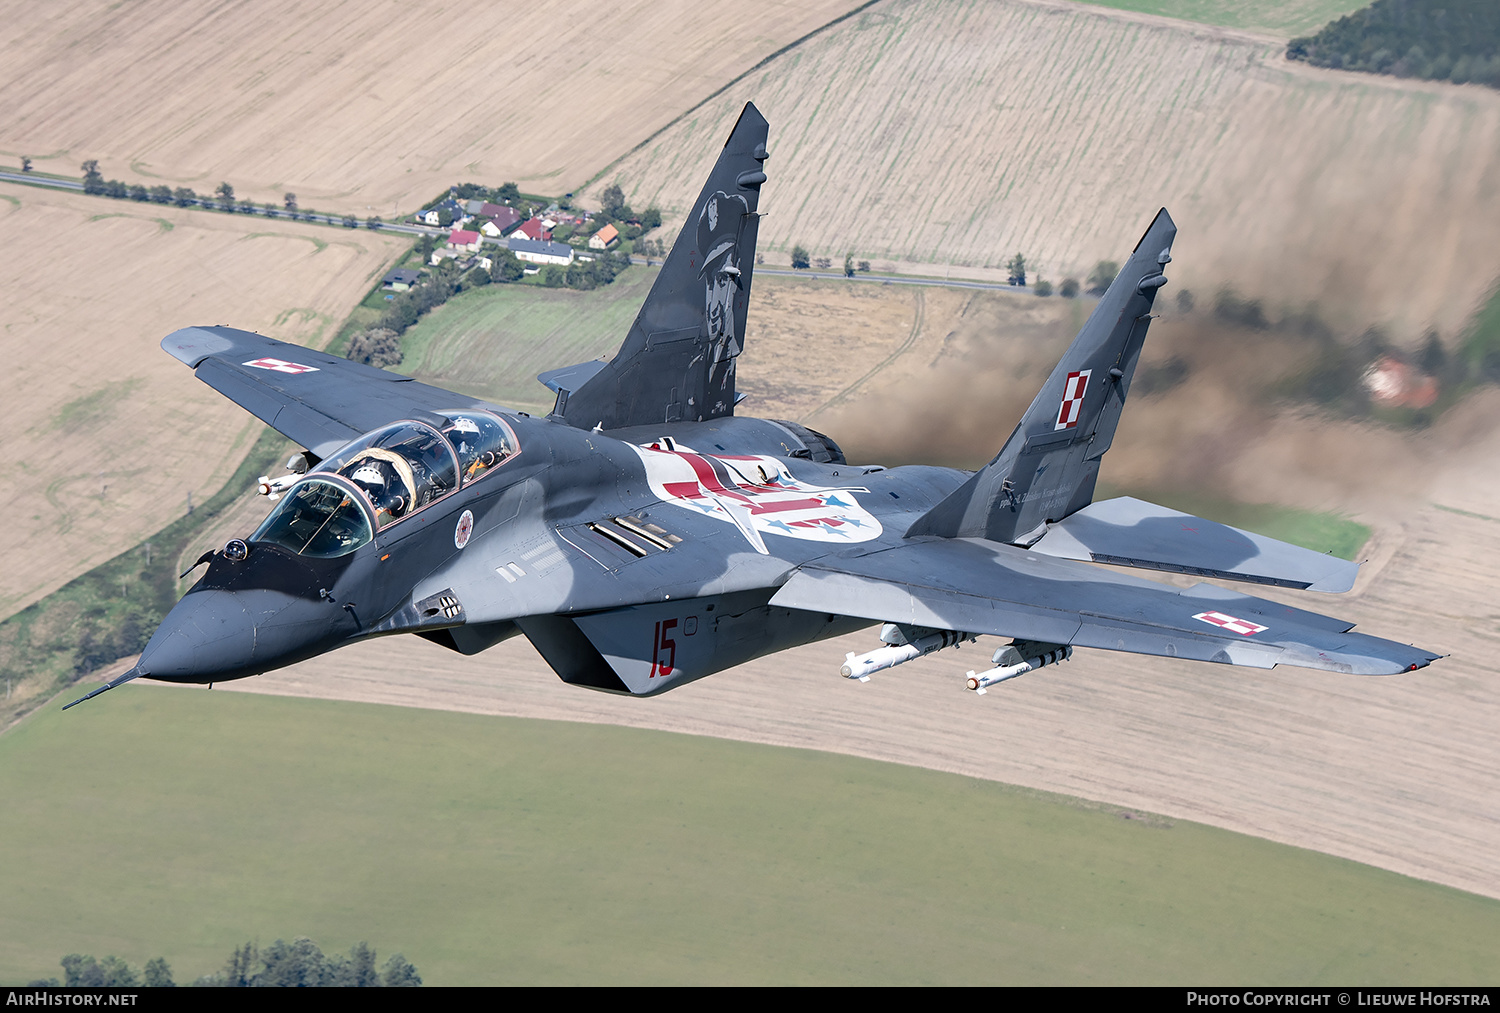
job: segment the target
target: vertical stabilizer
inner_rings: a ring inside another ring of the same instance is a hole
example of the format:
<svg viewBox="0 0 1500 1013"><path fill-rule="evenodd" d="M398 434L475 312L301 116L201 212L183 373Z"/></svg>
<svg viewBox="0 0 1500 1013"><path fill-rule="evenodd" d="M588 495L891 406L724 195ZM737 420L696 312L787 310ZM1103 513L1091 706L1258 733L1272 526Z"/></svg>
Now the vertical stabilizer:
<svg viewBox="0 0 1500 1013"><path fill-rule="evenodd" d="M735 361L742 348L758 230L758 201L764 173L768 124L753 104L747 103L625 341L614 358L593 372L556 371L543 375L559 394L553 416L579 428L611 429L673 421L699 421L732 414L735 402ZM570 372L579 386L570 391L562 374Z"/></svg>
<svg viewBox="0 0 1500 1013"><path fill-rule="evenodd" d="M1100 460L1110 447L1146 334L1156 293L1166 282L1164 271L1177 228L1166 210L1162 208L996 458L914 524L907 536L975 537L1028 545L1045 533L1047 523L1060 520L1091 503Z"/></svg>

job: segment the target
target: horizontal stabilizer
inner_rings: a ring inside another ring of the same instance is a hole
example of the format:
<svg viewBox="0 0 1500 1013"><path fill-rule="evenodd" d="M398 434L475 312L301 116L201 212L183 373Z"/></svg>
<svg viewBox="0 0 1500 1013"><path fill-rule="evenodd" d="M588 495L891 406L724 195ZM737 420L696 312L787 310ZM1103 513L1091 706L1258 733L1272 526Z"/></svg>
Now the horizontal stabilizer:
<svg viewBox="0 0 1500 1013"><path fill-rule="evenodd" d="M572 391L579 389L597 374L606 369L608 364L602 360L593 360L584 363L550 370L538 374L537 379L556 394L556 398L552 415L561 418L566 411Z"/></svg>
<svg viewBox="0 0 1500 1013"><path fill-rule="evenodd" d="M1206 584L1181 589L1004 544L975 539L934 539L852 557L827 557L799 568L771 600L771 605L940 629L1261 668L1282 664L1360 675L1394 674L1423 667L1439 656L1425 650L1353 632L1351 623Z"/></svg>
<svg viewBox="0 0 1500 1013"><path fill-rule="evenodd" d="M575 390L579 388L596 374L605 368L607 364L604 360L593 360L579 364L550 370L538 374L537 380L556 393L561 390Z"/></svg>
<svg viewBox="0 0 1500 1013"><path fill-rule="evenodd" d="M1351 590L1359 564L1128 497L1095 503L1052 525L1031 551L1056 557L1334 593Z"/></svg>

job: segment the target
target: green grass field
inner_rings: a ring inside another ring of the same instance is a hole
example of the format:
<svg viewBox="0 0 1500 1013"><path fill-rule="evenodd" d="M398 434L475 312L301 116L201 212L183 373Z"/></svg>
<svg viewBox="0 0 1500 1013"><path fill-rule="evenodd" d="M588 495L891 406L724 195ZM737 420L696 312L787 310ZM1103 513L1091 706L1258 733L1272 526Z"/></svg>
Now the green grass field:
<svg viewBox="0 0 1500 1013"><path fill-rule="evenodd" d="M137 966L162 954L182 982L217 969L235 944L308 934L331 953L362 940L411 958L429 984L702 982L875 983L1463 983L1493 981L1500 902L1255 838L949 774L829 754L619 728L191 690L127 687L65 715L54 704L0 737L0 898L0 979L11 984L56 974L65 953L118 954Z"/></svg>
<svg viewBox="0 0 1500 1013"><path fill-rule="evenodd" d="M399 371L454 390L487 398L502 405L530 410L551 408L552 394L534 379L539 372L613 354L618 349L657 275L659 269L636 267L626 270L613 284L588 292L523 285L497 284L459 294L410 328L403 337L404 360Z"/></svg>
<svg viewBox="0 0 1500 1013"><path fill-rule="evenodd" d="M1368 5L1360 0L1087 0L1090 4L1118 9L1164 16L1214 25L1281 34L1290 37L1314 32L1330 21Z"/></svg>

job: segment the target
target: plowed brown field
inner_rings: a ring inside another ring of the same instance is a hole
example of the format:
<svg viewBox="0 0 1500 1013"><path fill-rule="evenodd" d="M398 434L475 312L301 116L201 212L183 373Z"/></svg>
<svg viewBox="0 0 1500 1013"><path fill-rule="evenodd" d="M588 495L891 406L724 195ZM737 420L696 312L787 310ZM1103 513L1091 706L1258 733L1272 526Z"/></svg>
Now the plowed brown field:
<svg viewBox="0 0 1500 1013"><path fill-rule="evenodd" d="M160 338L182 326L223 322L312 346L326 342L406 240L365 230L349 231L120 202L0 183L0 265L7 287L0 344L9 365L5 395L0 398L0 458L7 462L7 534L0 544L0 618L10 614L148 536L184 512L190 492L199 503L222 487L262 428L260 423L198 381L186 367L159 349Z"/></svg>

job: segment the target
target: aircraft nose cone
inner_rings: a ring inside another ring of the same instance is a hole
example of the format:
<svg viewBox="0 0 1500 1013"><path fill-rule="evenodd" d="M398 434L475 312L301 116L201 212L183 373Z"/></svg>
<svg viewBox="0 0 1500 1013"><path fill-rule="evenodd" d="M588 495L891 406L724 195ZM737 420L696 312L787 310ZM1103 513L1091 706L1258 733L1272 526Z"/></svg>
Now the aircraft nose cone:
<svg viewBox="0 0 1500 1013"><path fill-rule="evenodd" d="M278 591L257 589L237 591L212 590L189 593L176 605L144 649L138 666L156 680L205 683L253 675L304 659L348 633L352 623L344 611L326 601L301 599Z"/></svg>

